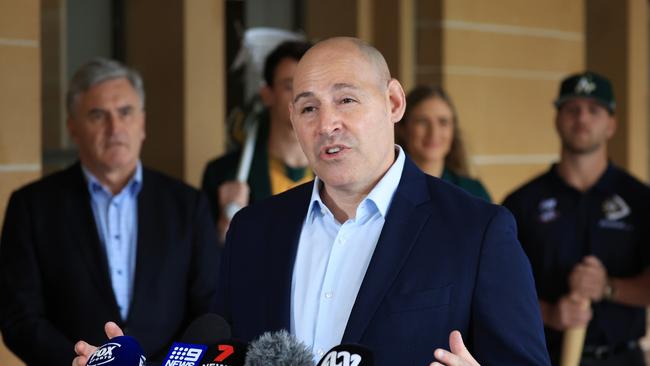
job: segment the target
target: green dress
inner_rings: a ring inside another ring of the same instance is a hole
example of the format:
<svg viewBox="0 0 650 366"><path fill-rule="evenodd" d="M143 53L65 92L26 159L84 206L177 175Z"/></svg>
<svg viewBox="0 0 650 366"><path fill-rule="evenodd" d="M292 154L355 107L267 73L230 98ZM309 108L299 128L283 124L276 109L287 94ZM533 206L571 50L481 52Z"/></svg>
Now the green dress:
<svg viewBox="0 0 650 366"><path fill-rule="evenodd" d="M475 179L470 178L465 176L459 175L450 170L445 168L441 177L442 179L455 185L463 189L472 194L489 202L492 202L491 198L488 192L480 181Z"/></svg>

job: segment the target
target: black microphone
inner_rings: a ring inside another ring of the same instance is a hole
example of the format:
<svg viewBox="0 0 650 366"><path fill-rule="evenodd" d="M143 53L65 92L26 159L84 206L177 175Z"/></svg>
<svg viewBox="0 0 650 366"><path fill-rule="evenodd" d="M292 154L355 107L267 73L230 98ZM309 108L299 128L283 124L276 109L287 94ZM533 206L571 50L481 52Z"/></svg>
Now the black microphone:
<svg viewBox="0 0 650 366"><path fill-rule="evenodd" d="M222 339L226 339L231 337L231 330L229 325L225 319L216 314L206 313L195 319L188 327L181 338L181 342L204 344L204 345L213 344Z"/></svg>
<svg viewBox="0 0 650 366"><path fill-rule="evenodd" d="M128 336L119 336L111 339L92 353L86 365L91 366L144 366L146 360L143 354L143 350L139 343L132 337Z"/></svg>
<svg viewBox="0 0 650 366"><path fill-rule="evenodd" d="M367 348L363 346L355 344L342 344L334 347L323 356L317 365L318 366L374 366L374 357L371 351Z"/></svg>
<svg viewBox="0 0 650 366"><path fill-rule="evenodd" d="M285 329L277 332L269 332L265 333L256 340L250 343L246 358L245 366L313 366L313 355L309 348L304 344L291 335Z"/></svg>

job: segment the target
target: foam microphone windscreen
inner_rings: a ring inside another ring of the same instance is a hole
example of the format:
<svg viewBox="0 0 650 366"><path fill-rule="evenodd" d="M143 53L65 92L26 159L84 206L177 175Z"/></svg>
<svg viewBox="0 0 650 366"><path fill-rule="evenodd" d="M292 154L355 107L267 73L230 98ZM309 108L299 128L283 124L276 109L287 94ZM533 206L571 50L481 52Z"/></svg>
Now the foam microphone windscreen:
<svg viewBox="0 0 650 366"><path fill-rule="evenodd" d="M371 351L367 348L360 345L352 344L342 344L334 347L323 356L317 365L318 366L374 366L374 357Z"/></svg>
<svg viewBox="0 0 650 366"><path fill-rule="evenodd" d="M246 358L245 366L313 366L313 354L308 347L284 330L276 332L269 332L265 333L256 340L250 343Z"/></svg>
<svg viewBox="0 0 650 366"><path fill-rule="evenodd" d="M119 336L111 339L106 343L99 347L90 357L86 365L89 366L143 366L146 360L143 354L142 346L132 337L128 336Z"/></svg>
<svg viewBox="0 0 650 366"><path fill-rule="evenodd" d="M207 313L194 320L188 327L181 338L181 342L188 343L202 344L207 345L214 344L223 339L227 339L231 337L231 331L230 327L225 319L218 315L210 313Z"/></svg>

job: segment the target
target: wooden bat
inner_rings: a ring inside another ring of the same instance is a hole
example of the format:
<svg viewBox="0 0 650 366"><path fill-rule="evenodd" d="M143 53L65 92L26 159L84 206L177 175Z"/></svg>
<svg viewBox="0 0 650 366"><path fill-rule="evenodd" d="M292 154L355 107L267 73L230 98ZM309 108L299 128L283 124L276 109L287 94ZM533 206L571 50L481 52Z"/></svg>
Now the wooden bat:
<svg viewBox="0 0 650 366"><path fill-rule="evenodd" d="M581 327L567 329L564 333L561 357L560 366L579 366L582 354L586 334L587 326ZM585 308L589 307L592 304L588 300L583 303Z"/></svg>

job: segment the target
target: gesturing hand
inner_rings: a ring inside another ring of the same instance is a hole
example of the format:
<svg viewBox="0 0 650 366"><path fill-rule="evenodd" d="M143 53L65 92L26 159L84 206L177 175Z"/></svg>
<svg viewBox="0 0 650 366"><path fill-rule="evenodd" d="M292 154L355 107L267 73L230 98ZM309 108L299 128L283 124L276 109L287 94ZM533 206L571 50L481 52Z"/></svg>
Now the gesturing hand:
<svg viewBox="0 0 650 366"><path fill-rule="evenodd" d="M430 364L430 366L480 366L478 362L473 357L464 345L462 337L459 331L455 330L450 333L449 340L450 348L451 352L439 348L434 351L434 355L437 361Z"/></svg>
<svg viewBox="0 0 650 366"><path fill-rule="evenodd" d="M78 341L74 347L75 352L77 355L72 362L72 366L85 366L93 352L99 347L91 345L84 341ZM115 337L124 335L122 330L116 323L112 322L107 322L104 327L105 333L108 339L111 339Z"/></svg>

